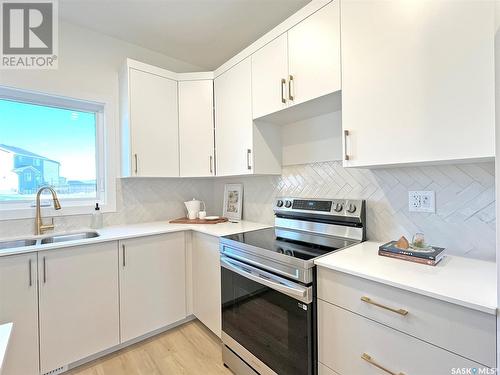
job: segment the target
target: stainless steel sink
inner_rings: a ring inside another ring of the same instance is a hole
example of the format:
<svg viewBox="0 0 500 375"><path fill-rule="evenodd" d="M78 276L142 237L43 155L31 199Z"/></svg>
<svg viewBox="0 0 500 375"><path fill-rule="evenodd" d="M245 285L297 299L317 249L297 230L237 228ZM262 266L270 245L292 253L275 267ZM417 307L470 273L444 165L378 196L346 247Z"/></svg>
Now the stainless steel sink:
<svg viewBox="0 0 500 375"><path fill-rule="evenodd" d="M0 242L0 250L5 249L15 248L35 245L37 241L33 239L34 240L28 239L30 240L21 239L23 240L18 240L6 241Z"/></svg>
<svg viewBox="0 0 500 375"><path fill-rule="evenodd" d="M50 236L51 237L46 237L41 240L41 244L45 244L62 242L80 240L98 237L100 235L96 232L81 232L83 233L66 234Z"/></svg>

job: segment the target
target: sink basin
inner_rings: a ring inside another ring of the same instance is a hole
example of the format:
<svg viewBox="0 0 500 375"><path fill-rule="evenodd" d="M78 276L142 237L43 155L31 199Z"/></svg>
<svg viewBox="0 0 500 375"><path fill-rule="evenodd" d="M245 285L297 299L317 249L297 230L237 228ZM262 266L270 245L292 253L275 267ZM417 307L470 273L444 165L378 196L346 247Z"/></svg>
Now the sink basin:
<svg viewBox="0 0 500 375"><path fill-rule="evenodd" d="M14 240L12 241L8 241L0 242L0 250L2 249L6 249L22 247L27 246L32 246L36 244L36 240Z"/></svg>
<svg viewBox="0 0 500 375"><path fill-rule="evenodd" d="M81 232L83 233L66 234L50 236L51 237L46 237L41 240L41 244L45 244L62 242L80 240L98 237L100 235L96 232Z"/></svg>

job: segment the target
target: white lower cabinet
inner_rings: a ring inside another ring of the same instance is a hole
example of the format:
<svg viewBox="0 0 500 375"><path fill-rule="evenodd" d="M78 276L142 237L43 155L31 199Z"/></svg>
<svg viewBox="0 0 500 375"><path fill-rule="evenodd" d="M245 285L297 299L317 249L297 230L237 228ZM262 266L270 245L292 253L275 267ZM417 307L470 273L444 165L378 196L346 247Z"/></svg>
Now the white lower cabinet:
<svg viewBox="0 0 500 375"><path fill-rule="evenodd" d="M118 259L117 242L103 243L73 247L57 250L42 251L38 255L40 347L40 357L41 373L44 374L119 344Z"/></svg>
<svg viewBox="0 0 500 375"><path fill-rule="evenodd" d="M415 374L450 374L454 368L477 368L484 367L477 363L373 321L324 301L318 299L318 338L319 362L342 375L379 375L383 373L404 374L410 375ZM322 374L332 374L324 369Z"/></svg>
<svg viewBox="0 0 500 375"><path fill-rule="evenodd" d="M219 239L216 237L199 233L193 233L193 258L192 262L193 272L193 310L194 314L199 320L219 337L221 336L221 281L220 266Z"/></svg>
<svg viewBox="0 0 500 375"><path fill-rule="evenodd" d="M5 357L5 361L2 367L2 375L39 375L38 330L38 313L36 253L14 256L0 257L0 324L10 322L14 324L8 348Z"/></svg>
<svg viewBox="0 0 500 375"><path fill-rule="evenodd" d="M169 325L185 318L186 314L186 271L185 240L183 231L162 235L143 237L120 241L119 252L120 286L120 313L121 341L125 342Z"/></svg>
<svg viewBox="0 0 500 375"><path fill-rule="evenodd" d="M496 345L496 316L418 294L351 275L326 269L318 268L318 298L393 328L397 330L491 367L495 367ZM374 303L393 308L394 312L374 304ZM399 308L408 312L404 315L398 313Z"/></svg>

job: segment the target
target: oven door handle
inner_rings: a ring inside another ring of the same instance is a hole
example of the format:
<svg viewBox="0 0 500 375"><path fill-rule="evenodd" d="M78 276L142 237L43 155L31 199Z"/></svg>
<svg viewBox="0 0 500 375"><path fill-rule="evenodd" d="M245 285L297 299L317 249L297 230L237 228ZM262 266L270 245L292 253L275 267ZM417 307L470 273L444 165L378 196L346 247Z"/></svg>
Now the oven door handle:
<svg viewBox="0 0 500 375"><path fill-rule="evenodd" d="M221 266L240 275L265 286L283 293L291 297L299 300L305 303L310 303L312 299L311 287L306 287L285 279L240 262L224 256L220 258Z"/></svg>

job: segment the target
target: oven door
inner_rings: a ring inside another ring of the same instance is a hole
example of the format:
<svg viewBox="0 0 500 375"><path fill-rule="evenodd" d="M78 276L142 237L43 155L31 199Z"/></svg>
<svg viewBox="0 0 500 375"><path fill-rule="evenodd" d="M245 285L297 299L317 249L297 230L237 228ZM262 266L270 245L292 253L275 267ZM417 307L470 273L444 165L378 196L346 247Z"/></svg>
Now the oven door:
<svg viewBox="0 0 500 375"><path fill-rule="evenodd" d="M255 370L262 373L273 373L287 375L312 375L314 370L313 342L313 317L312 288L296 283L234 259L221 255L222 300L222 320L223 340L226 345L253 367L257 364L267 366L266 372L260 368Z"/></svg>

